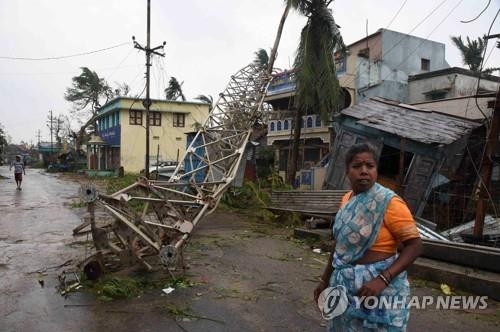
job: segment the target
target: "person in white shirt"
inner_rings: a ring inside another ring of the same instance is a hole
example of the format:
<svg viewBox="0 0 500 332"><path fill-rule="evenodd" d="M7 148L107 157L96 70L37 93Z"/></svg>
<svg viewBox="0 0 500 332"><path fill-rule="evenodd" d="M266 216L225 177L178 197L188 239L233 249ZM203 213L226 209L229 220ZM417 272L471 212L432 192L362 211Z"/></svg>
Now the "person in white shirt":
<svg viewBox="0 0 500 332"><path fill-rule="evenodd" d="M24 164L21 160L21 156L17 155L16 157L16 161L11 164L10 167L10 171L14 166L14 174L17 187L16 189L18 190L22 190L21 185L23 172L25 176L26 174Z"/></svg>

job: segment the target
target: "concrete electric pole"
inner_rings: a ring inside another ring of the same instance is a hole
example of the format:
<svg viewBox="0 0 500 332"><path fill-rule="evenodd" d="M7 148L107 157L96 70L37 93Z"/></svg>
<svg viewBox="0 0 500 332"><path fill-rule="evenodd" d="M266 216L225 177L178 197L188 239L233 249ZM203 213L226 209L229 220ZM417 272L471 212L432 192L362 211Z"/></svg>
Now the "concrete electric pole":
<svg viewBox="0 0 500 332"><path fill-rule="evenodd" d="M145 176L149 179L149 170L150 148L149 113L151 104L152 104L150 97L150 76L151 58L151 54L155 54L162 57L166 56L162 53L157 52L157 50L165 48L164 47L166 43L165 40L162 45L156 47L151 49L150 46L150 0L147 0L147 43L145 47L141 46L135 39L135 36L131 37L134 43L134 47L141 50L145 52L146 58L146 97L142 104L146 110L146 145L145 168Z"/></svg>

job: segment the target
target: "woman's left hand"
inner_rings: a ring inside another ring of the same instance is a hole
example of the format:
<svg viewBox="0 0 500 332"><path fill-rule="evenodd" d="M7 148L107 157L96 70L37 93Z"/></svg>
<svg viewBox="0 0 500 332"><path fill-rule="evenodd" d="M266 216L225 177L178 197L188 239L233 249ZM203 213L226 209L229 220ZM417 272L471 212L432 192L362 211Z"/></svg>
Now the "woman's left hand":
<svg viewBox="0 0 500 332"><path fill-rule="evenodd" d="M386 285L382 279L378 277L376 277L363 285L358 291L357 295L360 297L363 296L367 297L368 296L378 296L386 287Z"/></svg>

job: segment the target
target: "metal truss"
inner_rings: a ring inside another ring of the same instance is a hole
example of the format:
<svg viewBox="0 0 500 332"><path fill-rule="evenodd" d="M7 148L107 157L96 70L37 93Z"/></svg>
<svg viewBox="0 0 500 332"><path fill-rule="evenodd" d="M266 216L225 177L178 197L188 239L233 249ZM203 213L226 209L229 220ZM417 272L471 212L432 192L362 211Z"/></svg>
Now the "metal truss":
<svg viewBox="0 0 500 332"><path fill-rule="evenodd" d="M130 186L109 195L98 193L91 187L81 187L81 195L89 204L89 216L87 221L75 229L76 234L90 224L96 253L86 261L85 271L90 278L97 277L105 270L140 261L147 269L152 269L160 263L165 266L174 266L182 256L182 250L190 238L192 232L202 218L216 208L222 196L234 180L242 159L254 125L270 112L270 107L263 102L271 77L263 66L256 64L250 64L233 75L224 92L220 94L218 100L206 120L197 133L183 156L184 168L179 164L173 175L168 181L150 180L143 177ZM94 208L96 203L102 206L113 217L114 222L105 226L96 226Z"/></svg>

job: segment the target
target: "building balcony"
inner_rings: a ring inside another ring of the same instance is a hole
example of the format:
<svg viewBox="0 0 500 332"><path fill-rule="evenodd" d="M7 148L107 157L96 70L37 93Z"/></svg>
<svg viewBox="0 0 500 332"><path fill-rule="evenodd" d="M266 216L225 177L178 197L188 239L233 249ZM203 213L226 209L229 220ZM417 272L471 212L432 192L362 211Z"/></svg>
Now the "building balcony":
<svg viewBox="0 0 500 332"><path fill-rule="evenodd" d="M328 126L324 124L319 115L307 115L302 117L301 128L301 138L319 138L326 143L330 141L329 131ZM267 144L273 144L274 141L283 141L292 139L293 129L293 122L292 118L286 118L282 119L270 120L268 123L268 131L267 136L268 140Z"/></svg>
<svg viewBox="0 0 500 332"><path fill-rule="evenodd" d="M289 92L295 91L296 86L295 77L295 73L294 69L289 71L286 71L276 74L272 80L268 88L267 92L267 96L271 96Z"/></svg>

